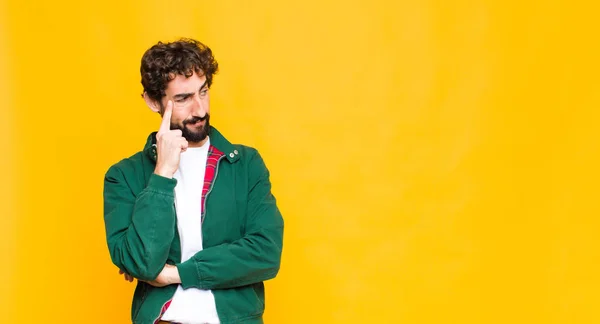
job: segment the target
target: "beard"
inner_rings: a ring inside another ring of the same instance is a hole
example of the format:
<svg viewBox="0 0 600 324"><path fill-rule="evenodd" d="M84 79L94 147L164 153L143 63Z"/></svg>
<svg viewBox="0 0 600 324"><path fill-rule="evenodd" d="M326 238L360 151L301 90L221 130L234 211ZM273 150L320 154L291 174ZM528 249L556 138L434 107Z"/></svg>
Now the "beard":
<svg viewBox="0 0 600 324"><path fill-rule="evenodd" d="M204 117L193 117L189 119L184 120L181 125L171 123L170 127L173 131L173 129L178 129L182 131L182 135L188 142L197 143L202 141L207 138L209 132L210 126L209 121L211 116L207 113ZM205 121L204 125L199 129L196 130L196 126L193 130L186 126L190 124L194 124L200 121Z"/></svg>

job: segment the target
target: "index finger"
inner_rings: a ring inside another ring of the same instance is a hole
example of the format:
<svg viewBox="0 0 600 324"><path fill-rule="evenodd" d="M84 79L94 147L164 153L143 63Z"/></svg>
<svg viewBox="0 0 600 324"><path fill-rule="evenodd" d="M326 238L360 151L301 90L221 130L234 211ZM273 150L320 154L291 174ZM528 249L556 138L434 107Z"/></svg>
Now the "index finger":
<svg viewBox="0 0 600 324"><path fill-rule="evenodd" d="M170 130L170 123L172 112L172 105L173 107L172 101L169 100L163 114L163 118L159 129L159 132L166 132Z"/></svg>

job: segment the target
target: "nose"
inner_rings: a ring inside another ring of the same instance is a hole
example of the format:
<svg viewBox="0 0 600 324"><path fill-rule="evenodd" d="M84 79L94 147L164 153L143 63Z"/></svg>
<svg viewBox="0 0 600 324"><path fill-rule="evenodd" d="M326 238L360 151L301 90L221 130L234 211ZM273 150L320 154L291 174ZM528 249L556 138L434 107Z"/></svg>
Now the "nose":
<svg viewBox="0 0 600 324"><path fill-rule="evenodd" d="M208 113L207 109L206 104L200 97L197 93L194 97L194 100L192 110L192 114L194 117L198 117L203 118Z"/></svg>

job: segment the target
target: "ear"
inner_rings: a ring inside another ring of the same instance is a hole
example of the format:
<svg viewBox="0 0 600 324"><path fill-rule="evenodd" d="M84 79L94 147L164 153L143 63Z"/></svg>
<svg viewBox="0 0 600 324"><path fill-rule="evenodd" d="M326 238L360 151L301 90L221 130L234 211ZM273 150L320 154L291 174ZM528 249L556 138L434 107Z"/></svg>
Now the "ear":
<svg viewBox="0 0 600 324"><path fill-rule="evenodd" d="M157 113L162 114L162 110L161 106L159 102L149 97L147 93L145 92L144 91L143 96L144 100L149 108L154 112Z"/></svg>

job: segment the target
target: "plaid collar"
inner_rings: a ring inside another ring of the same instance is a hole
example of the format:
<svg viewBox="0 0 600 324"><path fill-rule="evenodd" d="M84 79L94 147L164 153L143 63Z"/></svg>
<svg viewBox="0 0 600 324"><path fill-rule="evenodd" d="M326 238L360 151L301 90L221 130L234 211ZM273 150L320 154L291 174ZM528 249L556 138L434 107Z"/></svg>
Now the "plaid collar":
<svg viewBox="0 0 600 324"><path fill-rule="evenodd" d="M226 159L231 163L237 162L240 158L241 152L237 150L235 146L228 141L217 129L211 126L209 130L210 141L212 146L217 150L225 155ZM157 157L156 144L156 132L152 132L148 137L145 145L143 151L155 164Z"/></svg>

